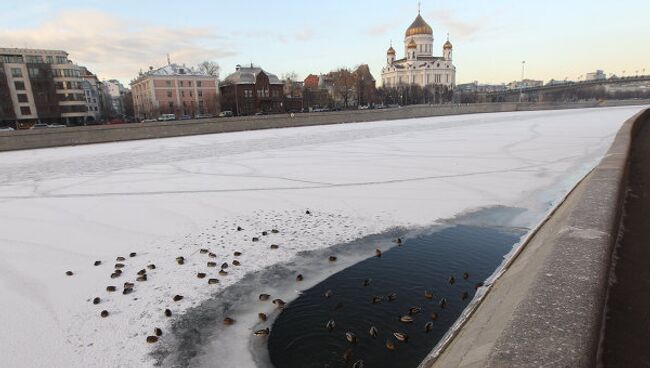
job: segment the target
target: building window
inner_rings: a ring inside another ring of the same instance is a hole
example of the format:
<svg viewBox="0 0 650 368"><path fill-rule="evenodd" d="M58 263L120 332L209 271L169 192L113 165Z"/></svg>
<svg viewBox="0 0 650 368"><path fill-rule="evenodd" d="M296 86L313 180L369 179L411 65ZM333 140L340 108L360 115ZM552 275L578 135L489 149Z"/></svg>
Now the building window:
<svg viewBox="0 0 650 368"><path fill-rule="evenodd" d="M170 113L171 112L173 112L174 106L173 102L169 102L168 105Z"/></svg>
<svg viewBox="0 0 650 368"><path fill-rule="evenodd" d="M17 99L19 103L26 103L28 102L28 98L26 94L17 94Z"/></svg>
<svg viewBox="0 0 650 368"><path fill-rule="evenodd" d="M59 64L66 64L67 62L67 57L63 56L57 56L56 59L56 63Z"/></svg>
<svg viewBox="0 0 650 368"><path fill-rule="evenodd" d="M25 83L20 81L15 81L14 83L16 91L17 90L25 90Z"/></svg>
<svg viewBox="0 0 650 368"><path fill-rule="evenodd" d="M31 110L29 106L21 106L20 109L21 114L24 115L31 115Z"/></svg>
<svg viewBox="0 0 650 368"><path fill-rule="evenodd" d="M181 97L185 97L184 91L181 91ZM182 82L181 83L182 85Z"/></svg>
<svg viewBox="0 0 650 368"><path fill-rule="evenodd" d="M11 68L11 74L13 78L19 78L23 77L22 70L19 68Z"/></svg>
<svg viewBox="0 0 650 368"><path fill-rule="evenodd" d="M43 59L42 56L38 55L29 55L25 58L27 59L27 63L43 63Z"/></svg>
<svg viewBox="0 0 650 368"><path fill-rule="evenodd" d="M192 87L192 82L190 81L188 81L188 87Z"/></svg>
<svg viewBox="0 0 650 368"><path fill-rule="evenodd" d="M201 81L197 81L196 84L197 87L202 87L202 82Z"/></svg>
<svg viewBox="0 0 650 368"><path fill-rule="evenodd" d="M167 91L167 97L170 98L172 97L172 91Z"/></svg>
<svg viewBox="0 0 650 368"><path fill-rule="evenodd" d="M169 81L164 81L166 82L166 86L169 87L173 86L172 85L172 82L168 80Z"/></svg>
<svg viewBox="0 0 650 368"><path fill-rule="evenodd" d="M192 97L192 92L190 89L189 94L189 96Z"/></svg>
<svg viewBox="0 0 650 368"><path fill-rule="evenodd" d="M202 97L202 90L198 90L197 93L198 97ZM199 83L198 81L197 83Z"/></svg>
<svg viewBox="0 0 650 368"><path fill-rule="evenodd" d="M0 62L7 63L23 63L23 57L20 55L0 55Z"/></svg>
<svg viewBox="0 0 650 368"><path fill-rule="evenodd" d="M28 72L30 77L38 77L40 74L40 70L37 68L28 68Z"/></svg>
<svg viewBox="0 0 650 368"><path fill-rule="evenodd" d="M51 64L53 64L54 63L53 58L52 56L46 56L46 63Z"/></svg>

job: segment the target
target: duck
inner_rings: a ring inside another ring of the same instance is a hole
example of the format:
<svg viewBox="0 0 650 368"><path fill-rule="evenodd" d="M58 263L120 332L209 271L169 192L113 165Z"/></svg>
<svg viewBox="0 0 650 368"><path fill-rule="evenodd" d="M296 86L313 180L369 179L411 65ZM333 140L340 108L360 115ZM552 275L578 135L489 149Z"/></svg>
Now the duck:
<svg viewBox="0 0 650 368"><path fill-rule="evenodd" d="M377 337L378 333L378 331L377 329L374 325L370 327L369 331L369 335L373 337Z"/></svg>
<svg viewBox="0 0 650 368"><path fill-rule="evenodd" d="M268 232L266 231L262 231L261 235L262 233L262 236L267 236L268 234Z"/></svg>
<svg viewBox="0 0 650 368"><path fill-rule="evenodd" d="M387 297L388 301L391 302L396 300L397 296L397 294L393 292L394 293L390 293Z"/></svg>
<svg viewBox="0 0 650 368"><path fill-rule="evenodd" d="M148 343L155 343L157 342L159 338L156 336L150 335L152 336L147 336L146 341Z"/></svg>
<svg viewBox="0 0 650 368"><path fill-rule="evenodd" d="M131 252L129 255L129 257L133 258L134 257L135 257L137 253L135 252Z"/></svg>
<svg viewBox="0 0 650 368"><path fill-rule="evenodd" d="M116 287L114 286L107 286L106 289L106 291L110 292L114 292L116 291Z"/></svg>
<svg viewBox="0 0 650 368"><path fill-rule="evenodd" d="M151 270L156 269L156 268L155 264L150 264L146 266L148 267L147 268Z"/></svg>
<svg viewBox="0 0 650 368"><path fill-rule="evenodd" d="M286 303L281 299L275 299L271 302L276 305L278 309L283 309Z"/></svg>
<svg viewBox="0 0 650 368"><path fill-rule="evenodd" d="M258 318L262 321L266 321L267 319L267 315L264 313L258 313Z"/></svg>
<svg viewBox="0 0 650 368"><path fill-rule="evenodd" d="M114 268L119 269L123 268L126 266L122 263L116 263L114 266Z"/></svg>
<svg viewBox="0 0 650 368"><path fill-rule="evenodd" d="M275 234L279 233L279 230L275 229L273 229L272 228L271 233Z"/></svg>
<svg viewBox="0 0 650 368"><path fill-rule="evenodd" d="M106 310L102 310L100 314L101 317L104 318L108 317L109 316L109 312Z"/></svg>
<svg viewBox="0 0 650 368"><path fill-rule="evenodd" d="M398 332L394 332L393 335L396 339L403 342L407 342L409 337L408 336L406 333Z"/></svg>
<svg viewBox="0 0 650 368"><path fill-rule="evenodd" d="M447 300L444 298L442 298L439 303L439 305L441 308L445 308L446 304L447 304Z"/></svg>
<svg viewBox="0 0 650 368"><path fill-rule="evenodd" d="M155 329L154 327L154 334L157 336L162 336L163 334L163 333L162 329L156 327Z"/></svg>
<svg viewBox="0 0 650 368"><path fill-rule="evenodd" d="M97 260L94 262L94 266L98 266L102 264L102 261L101 260Z"/></svg>
<svg viewBox="0 0 650 368"><path fill-rule="evenodd" d="M176 260L179 265L183 265L185 260L184 257L180 256L176 258Z"/></svg>
<svg viewBox="0 0 650 368"><path fill-rule="evenodd" d="M448 278L448 283L451 285L453 285L455 282L456 281L454 276L453 275Z"/></svg>
<svg viewBox="0 0 650 368"><path fill-rule="evenodd" d="M400 322L405 323L411 323L413 322L413 318L412 317L408 315L404 315L399 318Z"/></svg>
<svg viewBox="0 0 650 368"><path fill-rule="evenodd" d="M358 337L352 332L348 331L345 333L346 339L349 343L357 343L358 341Z"/></svg>
<svg viewBox="0 0 650 368"><path fill-rule="evenodd" d="M252 242L258 242L259 240L259 238L257 237L253 237L252 240Z"/></svg>
<svg viewBox="0 0 650 368"><path fill-rule="evenodd" d="M270 332L270 330L267 326L267 328L261 329L254 332L254 335L259 336L268 336Z"/></svg>
<svg viewBox="0 0 650 368"><path fill-rule="evenodd" d="M431 331L433 327L433 322L430 321L425 324L424 329L425 333L427 333Z"/></svg>
<svg viewBox="0 0 650 368"><path fill-rule="evenodd" d="M172 311L169 309L165 309L164 314L167 317L171 317L172 315Z"/></svg>
<svg viewBox="0 0 650 368"><path fill-rule="evenodd" d="M307 215L311 215L311 211L310 210L306 210L305 213Z"/></svg>
<svg viewBox="0 0 650 368"><path fill-rule="evenodd" d="M333 291L330 289L329 289L325 292L324 296L327 298L329 298L333 296Z"/></svg>
<svg viewBox="0 0 650 368"><path fill-rule="evenodd" d="M352 349L348 349L344 352L343 357L343 359L347 362L351 360L352 358Z"/></svg>
<svg viewBox="0 0 650 368"><path fill-rule="evenodd" d="M431 318L433 321L437 320L438 316L436 312L432 312L431 314Z"/></svg>
<svg viewBox="0 0 650 368"><path fill-rule="evenodd" d="M137 275L143 276L142 275L146 274L147 270L146 272L146 269L141 269L141 270L137 272Z"/></svg>
<svg viewBox="0 0 650 368"><path fill-rule="evenodd" d="M363 368L364 366L364 362L363 360L359 360L355 362L352 366L352 368Z"/></svg>
<svg viewBox="0 0 650 368"><path fill-rule="evenodd" d="M222 269L221 271L220 269L219 273L218 271L219 275L224 276L228 275L228 272Z"/></svg>
<svg viewBox="0 0 650 368"><path fill-rule="evenodd" d="M268 294L263 293L259 295L258 299L261 301L267 301L270 297L270 295Z"/></svg>
<svg viewBox="0 0 650 368"><path fill-rule="evenodd" d="M463 274L463 278L464 280L468 280L469 278L469 274L468 272L464 272Z"/></svg>
<svg viewBox="0 0 650 368"><path fill-rule="evenodd" d="M303 281L303 276L302 274L298 274L296 277L296 281L299 281L297 282Z"/></svg>
<svg viewBox="0 0 650 368"><path fill-rule="evenodd" d="M208 262L207 263L207 267L216 267L216 262L210 262L212 261Z"/></svg>
<svg viewBox="0 0 650 368"><path fill-rule="evenodd" d="M409 315L414 315L420 313L421 309L420 307L412 307L410 308L409 309Z"/></svg>
<svg viewBox="0 0 650 368"><path fill-rule="evenodd" d="M326 328L329 332L333 331L335 327L335 323L334 320L329 320L326 324Z"/></svg>
<svg viewBox="0 0 650 368"><path fill-rule="evenodd" d="M271 244L270 249L278 249L279 247L279 245L275 244Z"/></svg>
<svg viewBox="0 0 650 368"><path fill-rule="evenodd" d="M200 272L198 273L197 274L197 278L202 279L206 277L206 273Z"/></svg>
<svg viewBox="0 0 650 368"><path fill-rule="evenodd" d="M337 257L335 256L329 256L329 260L330 262L334 262L337 261Z"/></svg>
<svg viewBox="0 0 650 368"><path fill-rule="evenodd" d="M241 227L239 226L238 226L237 226L236 230L239 231L245 230Z"/></svg>
<svg viewBox="0 0 650 368"><path fill-rule="evenodd" d="M465 300L468 299L469 295L468 292L464 291L466 292L463 292L461 296L461 300Z"/></svg>
<svg viewBox="0 0 650 368"><path fill-rule="evenodd" d="M223 321L224 325L231 325L235 323L235 320L229 317L225 317Z"/></svg>
<svg viewBox="0 0 650 368"><path fill-rule="evenodd" d="M232 265L236 266L240 266L241 264L239 260L233 260L232 263Z"/></svg>
<svg viewBox="0 0 650 368"><path fill-rule="evenodd" d="M184 297L181 295L176 295L171 299L176 302L182 300Z"/></svg>
<svg viewBox="0 0 650 368"><path fill-rule="evenodd" d="M209 258L216 258L217 256L215 253L209 252L208 255Z"/></svg>
<svg viewBox="0 0 650 368"><path fill-rule="evenodd" d="M380 249L376 249L375 252L375 256L377 257L381 257L382 255L382 253Z"/></svg>
<svg viewBox="0 0 650 368"><path fill-rule="evenodd" d="M238 257L242 255L243 254L239 251L236 251L232 254L236 257Z"/></svg>
<svg viewBox="0 0 650 368"><path fill-rule="evenodd" d="M116 256L116 261L119 262L125 261L126 260L125 257L119 256L117 258Z"/></svg>
<svg viewBox="0 0 650 368"><path fill-rule="evenodd" d="M116 273L120 275L124 272L120 269L116 269L115 271L114 269L114 273Z"/></svg>
<svg viewBox="0 0 650 368"><path fill-rule="evenodd" d="M147 281L147 276L145 273L144 275L138 276L136 279L136 281L141 282Z"/></svg>
<svg viewBox="0 0 650 368"><path fill-rule="evenodd" d="M372 304L377 304L381 302L382 300L383 299L379 296L374 296L372 299Z"/></svg>
<svg viewBox="0 0 650 368"><path fill-rule="evenodd" d="M95 297L93 300L93 304L97 305L98 304L102 301L101 300L99 297Z"/></svg>
<svg viewBox="0 0 650 368"><path fill-rule="evenodd" d="M368 286L369 286L372 280L373 279L365 279L363 282L363 286L367 287Z"/></svg>
<svg viewBox="0 0 650 368"><path fill-rule="evenodd" d="M221 269L225 269L229 267L228 263L226 262L224 262L223 264L222 262Z"/></svg>
<svg viewBox="0 0 650 368"><path fill-rule="evenodd" d="M395 346L394 341L390 340L392 339L387 339L385 343L386 348L391 351L393 351L395 350Z"/></svg>
<svg viewBox="0 0 650 368"><path fill-rule="evenodd" d="M208 284L211 285L218 284L219 282L219 280L215 278L211 278L208 280Z"/></svg>
<svg viewBox="0 0 650 368"><path fill-rule="evenodd" d="M399 245L403 244L402 243L402 239L399 237L395 239L394 242Z"/></svg>
<svg viewBox="0 0 650 368"><path fill-rule="evenodd" d="M132 288L136 285L134 283L130 282L125 282L123 285L124 288Z"/></svg>
<svg viewBox="0 0 650 368"><path fill-rule="evenodd" d="M120 277L121 273L120 273L115 272L111 274L110 277L112 279L114 279Z"/></svg>
<svg viewBox="0 0 650 368"><path fill-rule="evenodd" d="M200 252L201 254L205 254L209 253L209 250L205 248L202 248L201 250L200 248Z"/></svg>
<svg viewBox="0 0 650 368"><path fill-rule="evenodd" d="M430 300L433 299L434 295L434 293L426 290L424 292L424 296L425 298Z"/></svg>

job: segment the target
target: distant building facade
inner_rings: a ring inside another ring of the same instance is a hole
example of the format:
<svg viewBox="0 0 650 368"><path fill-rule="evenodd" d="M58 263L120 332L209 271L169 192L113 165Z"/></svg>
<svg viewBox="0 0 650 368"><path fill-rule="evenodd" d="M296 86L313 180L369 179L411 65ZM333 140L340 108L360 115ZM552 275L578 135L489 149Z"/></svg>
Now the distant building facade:
<svg viewBox="0 0 650 368"><path fill-rule="evenodd" d="M529 88L540 87L544 85L544 81L540 80L525 79L521 81L514 81L508 84L508 88L511 89L522 89Z"/></svg>
<svg viewBox="0 0 650 368"><path fill-rule="evenodd" d="M402 85L418 85L422 87L433 85L441 85L453 88L456 83L456 69L452 62L453 46L448 39L443 46L443 57L433 56L433 45L434 41L433 30L421 16L418 11L417 17L405 32L404 45L404 58L396 59L396 52L391 45L387 52L387 62L381 73L383 87L396 87Z"/></svg>
<svg viewBox="0 0 650 368"><path fill-rule="evenodd" d="M81 67L81 76L83 80L83 88L88 114L86 118L86 124L95 124L100 123L103 119L103 113L102 84L97 77L97 76L84 67Z"/></svg>
<svg viewBox="0 0 650 368"><path fill-rule="evenodd" d="M605 72L602 70L597 70L594 72L585 74L585 81L605 80L606 79L607 79Z"/></svg>
<svg viewBox="0 0 650 368"><path fill-rule="evenodd" d="M60 50L23 49L11 48L0 48L0 121L4 125L14 125L18 128L28 128L37 122L73 125L83 125L93 112L89 113L81 67L72 63L68 58L68 53Z"/></svg>
<svg viewBox="0 0 650 368"><path fill-rule="evenodd" d="M250 67L244 67L237 65L234 73L227 76L220 85L221 103L223 112L227 110L231 111L236 115L250 115L258 113L278 113L286 111L283 104L284 88L284 83L276 75L265 71L261 67L253 66L251 63Z"/></svg>
<svg viewBox="0 0 650 368"><path fill-rule="evenodd" d="M154 119L163 114L174 114L178 117L185 115L194 117L198 116L213 115L218 114L218 83L215 77L189 67L172 63L158 69L150 67L149 71L140 74L130 83L133 103L133 108L136 119Z"/></svg>
<svg viewBox="0 0 650 368"><path fill-rule="evenodd" d="M110 110L110 117L121 117L125 116L125 99L127 94L129 90L125 87L118 81L114 79L109 80L102 82L106 94L108 107Z"/></svg>

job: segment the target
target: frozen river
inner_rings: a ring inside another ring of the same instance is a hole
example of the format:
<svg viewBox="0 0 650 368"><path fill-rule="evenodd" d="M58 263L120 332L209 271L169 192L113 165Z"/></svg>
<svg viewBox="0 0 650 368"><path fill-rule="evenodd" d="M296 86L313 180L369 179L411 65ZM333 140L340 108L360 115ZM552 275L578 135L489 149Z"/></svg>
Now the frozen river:
<svg viewBox="0 0 650 368"><path fill-rule="evenodd" d="M0 326L0 352L7 367L89 367L153 365L150 350L169 346L169 327L176 319L250 274L291 262L300 253L316 251L395 229L413 230L430 227L445 219L486 207L501 206L526 209L513 225L528 228L601 159L620 126L642 107L485 114L269 130L0 153ZM298 295L298 289L312 285L347 265L341 258L336 266L313 275L305 274L305 284L282 298L288 301ZM242 352L222 353L220 367L250 365L245 347ZM238 320L232 338L250 337L250 328ZM157 327L164 333L156 344L145 341ZM115 263L123 264L121 276L111 278ZM132 293L122 295L124 282L134 282ZM134 281L142 268L147 270L147 281ZM217 272L223 262L228 262L227 274ZM116 286L116 292L106 292L106 286ZM172 317L165 317L164 309L172 310ZM173 301L174 295L183 295L183 300ZM104 309L110 314L103 319L100 314ZM207 248L215 257L200 252ZM175 258L184 257L182 266Z"/></svg>

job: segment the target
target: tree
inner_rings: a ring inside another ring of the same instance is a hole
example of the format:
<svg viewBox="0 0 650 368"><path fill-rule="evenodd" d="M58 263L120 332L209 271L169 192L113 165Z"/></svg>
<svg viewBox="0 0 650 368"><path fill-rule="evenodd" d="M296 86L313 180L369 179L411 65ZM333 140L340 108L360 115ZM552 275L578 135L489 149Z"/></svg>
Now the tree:
<svg viewBox="0 0 650 368"><path fill-rule="evenodd" d="M208 75L213 76L218 79L220 72L220 68L219 64L213 61L206 60L197 65L197 68L201 71Z"/></svg>
<svg viewBox="0 0 650 368"><path fill-rule="evenodd" d="M349 107L349 101L353 98L353 94L356 83L356 79L351 71L347 68L342 67L335 71L330 73L332 80L334 88L334 93L338 95L343 101L345 108Z"/></svg>
<svg viewBox="0 0 650 368"><path fill-rule="evenodd" d="M288 72L282 75L282 80L296 82L298 79L297 73L296 73L293 71L289 72Z"/></svg>

